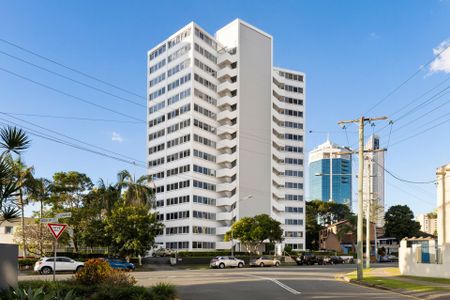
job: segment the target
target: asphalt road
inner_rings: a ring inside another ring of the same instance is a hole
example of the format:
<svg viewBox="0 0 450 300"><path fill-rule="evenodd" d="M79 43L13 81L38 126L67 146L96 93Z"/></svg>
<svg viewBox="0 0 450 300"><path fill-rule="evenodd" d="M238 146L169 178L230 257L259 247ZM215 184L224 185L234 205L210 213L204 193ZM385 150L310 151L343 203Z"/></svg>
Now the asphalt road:
<svg viewBox="0 0 450 300"><path fill-rule="evenodd" d="M347 273L354 270L355 265L336 265L334 266L304 266L269 268L254 268L215 270L208 269L202 270L181 270L138 272L132 273L139 285L151 286L159 282L168 282L176 285L179 296L182 300L226 300L230 299L237 300L290 299L362 299L366 300L377 299L388 299L392 300L401 299L410 299L412 298L387 291L363 287L347 283L339 280L339 274ZM41 279L51 280L52 276L34 275L36 276L20 276L18 280ZM69 274L58 274L57 279L65 279L72 276ZM383 264L383 267L391 265Z"/></svg>

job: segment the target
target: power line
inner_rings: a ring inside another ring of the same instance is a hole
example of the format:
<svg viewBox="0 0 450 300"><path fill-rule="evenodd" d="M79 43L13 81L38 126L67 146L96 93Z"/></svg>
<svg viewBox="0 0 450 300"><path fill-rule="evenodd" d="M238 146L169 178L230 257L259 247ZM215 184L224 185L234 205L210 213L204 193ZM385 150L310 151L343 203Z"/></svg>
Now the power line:
<svg viewBox="0 0 450 300"><path fill-rule="evenodd" d="M428 181L414 181L403 179L394 174L390 171L388 170L383 166L377 162L373 159L371 159L372 162L376 164L380 167L386 172L394 178L398 180L406 183L417 184L431 184L436 183L436 180Z"/></svg>
<svg viewBox="0 0 450 300"><path fill-rule="evenodd" d="M97 77L93 76L81 71L58 62L50 58L44 56L12 42L2 38L0 38L0 42L6 43L23 51L38 57L45 60L76 73L96 81L119 90L143 99L147 100L145 97L127 89L118 86L114 84L108 82Z"/></svg>
<svg viewBox="0 0 450 300"><path fill-rule="evenodd" d="M0 70L4 72L8 73L24 80L31 82L35 84L51 90L58 93L77 100L91 105L100 108L131 119L143 122L145 123L145 121L134 117L130 115L114 110L102 105L98 104L95 103L89 100L70 94L58 89L54 88L50 86L36 81L27 77L26 77L14 72L0 67Z"/></svg>
<svg viewBox="0 0 450 300"><path fill-rule="evenodd" d="M438 57L450 47L450 44L433 56L433 58L423 65L416 71L399 85L381 99L367 111L363 114L366 115L370 112L377 107L405 85L416 76L426 67L430 64Z"/></svg>
<svg viewBox="0 0 450 300"><path fill-rule="evenodd" d="M72 78L57 72L51 70L33 63L13 55L6 52L0 50L0 53L14 59L35 67L41 70L43 70L49 73L65 79L71 81L80 85L86 87L113 97L140 107L145 107L147 106L140 103L134 101L117 95L91 85Z"/></svg>
<svg viewBox="0 0 450 300"><path fill-rule="evenodd" d="M69 120L89 121L98 122L105 122L122 123L141 124L141 122L135 121L120 120L112 119L93 118L85 117L79 117L69 116L55 115L43 114L23 113L4 112L4 111L0 113L5 113L11 115L24 116L42 118L58 119Z"/></svg>

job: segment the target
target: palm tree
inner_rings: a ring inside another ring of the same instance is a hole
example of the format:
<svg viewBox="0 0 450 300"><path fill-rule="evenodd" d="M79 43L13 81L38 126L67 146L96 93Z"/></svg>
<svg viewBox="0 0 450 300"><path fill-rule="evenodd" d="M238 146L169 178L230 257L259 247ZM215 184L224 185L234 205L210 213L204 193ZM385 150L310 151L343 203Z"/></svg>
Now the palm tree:
<svg viewBox="0 0 450 300"><path fill-rule="evenodd" d="M136 180L135 176L131 175L130 171L124 170L118 173L118 181L117 186L120 192L123 193L124 204L129 205L152 205L154 201L154 189L151 175L144 175L140 177Z"/></svg>
<svg viewBox="0 0 450 300"><path fill-rule="evenodd" d="M16 196L19 188L14 178L13 169L14 161L12 157L12 153L19 155L30 146L30 141L26 134L23 130L16 127L8 126L0 129L0 148L5 149L0 154L0 222L17 217L18 215L18 210L12 207L11 202L11 198Z"/></svg>
<svg viewBox="0 0 450 300"><path fill-rule="evenodd" d="M32 167L27 167L19 157L15 162L13 166L13 175L15 179L18 189L16 200L16 204L20 211L21 215L22 233L23 255L25 257L27 257L27 252L25 231L25 211L24 213L25 206L29 204L29 196L31 195L34 183L34 176L33 178L34 168Z"/></svg>

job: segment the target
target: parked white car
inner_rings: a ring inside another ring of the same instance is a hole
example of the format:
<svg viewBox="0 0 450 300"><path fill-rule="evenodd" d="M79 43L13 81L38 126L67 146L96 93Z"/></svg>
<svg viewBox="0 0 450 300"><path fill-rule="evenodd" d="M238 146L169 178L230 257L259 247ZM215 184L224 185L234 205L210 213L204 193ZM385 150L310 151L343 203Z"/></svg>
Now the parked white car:
<svg viewBox="0 0 450 300"><path fill-rule="evenodd" d="M60 271L73 272L77 272L84 267L84 262L79 262L67 257L56 257L55 271L60 272ZM54 257L43 257L36 262L34 267L34 271L43 274L50 274L53 272L54 262Z"/></svg>
<svg viewBox="0 0 450 300"><path fill-rule="evenodd" d="M218 268L222 269L228 267L236 267L240 268L244 267L245 263L243 260L235 258L236 257L226 256L216 256L211 260L210 265L211 268Z"/></svg>

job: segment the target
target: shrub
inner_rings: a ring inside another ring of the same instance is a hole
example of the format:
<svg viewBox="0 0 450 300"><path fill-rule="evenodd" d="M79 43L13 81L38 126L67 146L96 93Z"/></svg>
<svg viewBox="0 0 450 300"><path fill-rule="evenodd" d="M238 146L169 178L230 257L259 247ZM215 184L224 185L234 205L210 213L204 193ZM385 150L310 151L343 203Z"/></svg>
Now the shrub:
<svg viewBox="0 0 450 300"><path fill-rule="evenodd" d="M105 278L103 282L105 285L116 286L132 286L137 283L136 282L135 278L129 274L124 271L118 270L113 269L111 273Z"/></svg>
<svg viewBox="0 0 450 300"><path fill-rule="evenodd" d="M107 261L98 259L91 259L84 263L84 267L80 271L75 274L75 279L79 282L86 285L90 285L97 284L104 281L111 274L113 269L112 269Z"/></svg>
<svg viewBox="0 0 450 300"><path fill-rule="evenodd" d="M38 260L38 258L20 258L19 260L18 258L18 263L20 267L31 266L33 266Z"/></svg>
<svg viewBox="0 0 450 300"><path fill-rule="evenodd" d="M167 283L158 283L158 284L152 287L151 290L151 295L153 300L170 300L175 299L176 295L176 291L175 286L172 285Z"/></svg>
<svg viewBox="0 0 450 300"><path fill-rule="evenodd" d="M146 300L153 299L150 292L147 288L135 286L121 287L110 286L106 285L102 285L96 289L95 293L90 296L89 299L94 300L121 300L125 299L140 300Z"/></svg>

